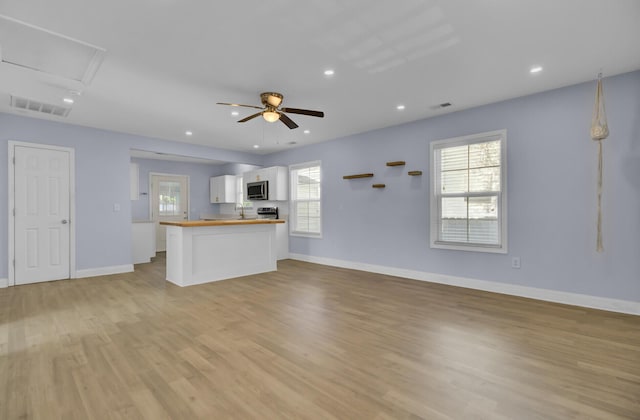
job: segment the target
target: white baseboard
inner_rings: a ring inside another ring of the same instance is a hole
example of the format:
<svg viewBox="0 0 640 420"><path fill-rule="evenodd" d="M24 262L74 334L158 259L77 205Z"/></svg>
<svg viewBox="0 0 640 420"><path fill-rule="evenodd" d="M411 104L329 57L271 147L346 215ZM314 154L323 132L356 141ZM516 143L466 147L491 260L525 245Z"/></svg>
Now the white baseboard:
<svg viewBox="0 0 640 420"><path fill-rule="evenodd" d="M6 278L0 278L0 288L4 288L8 287L8 279Z"/></svg>
<svg viewBox="0 0 640 420"><path fill-rule="evenodd" d="M99 276L133 272L134 268L133 264L126 264L126 265L103 267L79 270L76 270L76 274L74 278L83 278Z"/></svg>
<svg viewBox="0 0 640 420"><path fill-rule="evenodd" d="M636 315L640 315L640 302L628 301L560 291L475 279L451 276L405 269L320 257L311 256L300 254L290 253L290 259L331 266L364 271L375 273L467 288L504 294L546 301L609 311Z"/></svg>

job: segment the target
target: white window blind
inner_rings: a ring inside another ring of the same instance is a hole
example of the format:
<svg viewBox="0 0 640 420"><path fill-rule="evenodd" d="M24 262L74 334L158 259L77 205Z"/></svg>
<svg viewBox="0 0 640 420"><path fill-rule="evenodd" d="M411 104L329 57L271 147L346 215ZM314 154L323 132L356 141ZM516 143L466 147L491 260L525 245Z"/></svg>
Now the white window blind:
<svg viewBox="0 0 640 420"><path fill-rule="evenodd" d="M290 175L291 183L290 187L291 195L291 202L290 233L293 235L317 237L321 237L321 171L320 162L311 162L308 163L290 166Z"/></svg>
<svg viewBox="0 0 640 420"><path fill-rule="evenodd" d="M506 252L506 199L504 190L506 177L505 156L506 131L499 131L460 138L445 140L431 143L432 155L433 180L431 238L433 247L480 250L492 252Z"/></svg>

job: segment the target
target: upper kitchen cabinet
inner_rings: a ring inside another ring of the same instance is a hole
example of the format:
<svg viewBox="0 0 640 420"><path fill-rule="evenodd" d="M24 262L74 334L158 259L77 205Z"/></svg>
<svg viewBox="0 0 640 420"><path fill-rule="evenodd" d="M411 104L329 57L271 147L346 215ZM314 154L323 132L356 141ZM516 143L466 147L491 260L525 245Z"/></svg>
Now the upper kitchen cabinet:
<svg viewBox="0 0 640 420"><path fill-rule="evenodd" d="M245 172L243 175L243 187L245 192L245 196L248 196L247 191L247 184L257 182L268 181L268 196L267 200L272 201L288 201L288 168L280 166L276 166Z"/></svg>
<svg viewBox="0 0 640 420"><path fill-rule="evenodd" d="M236 203L236 176L230 175L222 175L224 176L212 177L210 179L210 203Z"/></svg>

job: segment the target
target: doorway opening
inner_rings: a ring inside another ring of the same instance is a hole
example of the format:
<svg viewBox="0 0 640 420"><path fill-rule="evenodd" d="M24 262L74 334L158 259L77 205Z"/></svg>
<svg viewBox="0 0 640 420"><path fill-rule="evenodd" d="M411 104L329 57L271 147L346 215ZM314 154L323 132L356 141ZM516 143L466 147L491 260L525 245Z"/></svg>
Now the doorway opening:
<svg viewBox="0 0 640 420"><path fill-rule="evenodd" d="M164 221L179 221L188 219L189 211L189 177L185 175L150 173L150 215L156 226L156 251L161 252L166 251L166 226L160 225L159 222Z"/></svg>

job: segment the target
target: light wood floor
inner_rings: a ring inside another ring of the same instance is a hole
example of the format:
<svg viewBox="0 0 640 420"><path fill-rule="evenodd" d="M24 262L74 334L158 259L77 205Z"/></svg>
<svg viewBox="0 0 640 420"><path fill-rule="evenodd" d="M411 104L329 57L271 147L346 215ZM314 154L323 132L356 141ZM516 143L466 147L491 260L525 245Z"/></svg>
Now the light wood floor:
<svg viewBox="0 0 640 420"><path fill-rule="evenodd" d="M0 419L106 419L110 418L183 419L280 419L284 418L341 419L618 419L640 419L640 318L292 261L279 262L279 272L183 288L165 282L163 257L153 263L136 266L136 273L14 287L0 290Z"/></svg>

